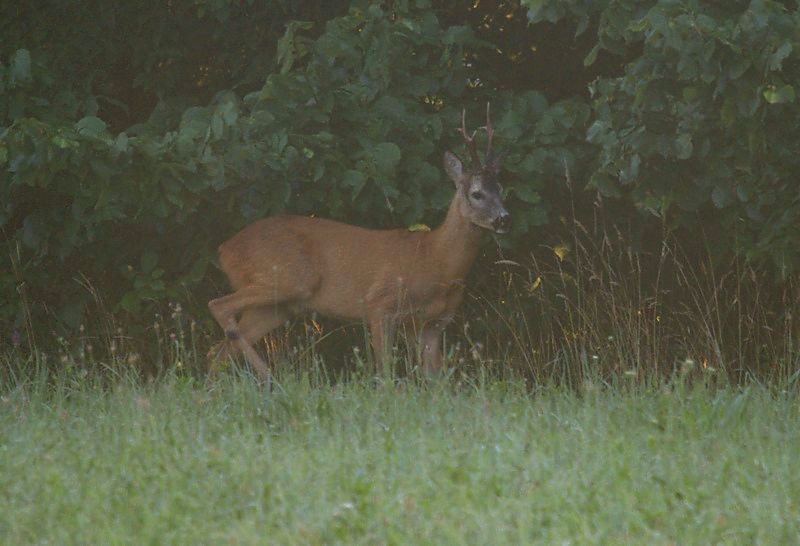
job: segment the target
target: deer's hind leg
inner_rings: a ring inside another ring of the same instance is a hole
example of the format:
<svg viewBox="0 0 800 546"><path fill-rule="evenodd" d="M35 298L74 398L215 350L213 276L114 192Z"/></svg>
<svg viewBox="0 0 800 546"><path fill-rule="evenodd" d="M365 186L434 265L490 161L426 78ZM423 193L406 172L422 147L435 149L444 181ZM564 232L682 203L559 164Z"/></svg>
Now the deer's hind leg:
<svg viewBox="0 0 800 546"><path fill-rule="evenodd" d="M267 366L251 345L253 337L243 335L241 324L237 323L236 316L241 314L243 319L246 312L253 309L272 309L275 316L267 321L272 329L285 320L284 316L278 317L277 310L287 304L306 301L312 295L318 281L301 271L294 277L293 282L279 283L267 282L245 285L233 293L210 301L208 307L215 319L225 332L228 341L242 353L261 379L266 378L268 374ZM258 323L258 319L254 318L247 322ZM281 290L270 287L281 286ZM259 316L264 319L264 315Z"/></svg>
<svg viewBox="0 0 800 546"><path fill-rule="evenodd" d="M213 377L217 373L220 362L243 352L242 344L237 342L243 340L250 347L269 332L288 320L291 316L280 306L273 305L246 309L238 322L238 330L241 340L226 339L214 346L208 354L209 366L209 374ZM258 369L257 364L253 366L260 377L264 377L268 373L266 367L262 370ZM245 356L250 362L254 355L245 352ZM256 356L260 362L260 357Z"/></svg>

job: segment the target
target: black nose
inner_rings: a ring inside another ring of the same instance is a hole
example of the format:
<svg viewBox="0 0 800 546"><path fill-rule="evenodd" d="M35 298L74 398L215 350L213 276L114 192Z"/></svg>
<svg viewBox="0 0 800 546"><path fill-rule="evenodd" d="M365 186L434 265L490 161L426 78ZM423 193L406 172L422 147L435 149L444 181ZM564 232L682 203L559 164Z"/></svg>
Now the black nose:
<svg viewBox="0 0 800 546"><path fill-rule="evenodd" d="M492 227L497 231L507 231L510 227L511 221L510 216L507 212L503 212L492 221Z"/></svg>

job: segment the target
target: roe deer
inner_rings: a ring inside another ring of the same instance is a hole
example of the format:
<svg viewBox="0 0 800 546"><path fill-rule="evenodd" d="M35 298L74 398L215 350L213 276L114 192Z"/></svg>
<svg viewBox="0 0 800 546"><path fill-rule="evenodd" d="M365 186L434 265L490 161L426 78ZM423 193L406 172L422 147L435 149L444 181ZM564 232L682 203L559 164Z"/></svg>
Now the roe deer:
<svg viewBox="0 0 800 546"><path fill-rule="evenodd" d="M493 131L488 103L485 128L488 144L483 166L476 149L475 132L468 136L464 111L460 130L472 160L468 170L452 152L444 153L444 168L457 189L444 221L436 230L411 232L405 229L373 230L319 218L283 215L266 218L249 225L219 247L220 264L235 292L209 302L209 309L228 337L209 353L212 375L216 372L217 360L242 352L259 377L264 378L268 375L267 365L252 347L253 343L294 315L307 311L345 319L359 319L368 322L375 359L384 358L397 322L411 320L422 326L419 336L423 368L428 373L438 371L442 366L441 334L462 300L465 278L477 255L482 227L502 234L509 229L510 217L503 204L498 177L502 156L494 153L492 146Z"/></svg>

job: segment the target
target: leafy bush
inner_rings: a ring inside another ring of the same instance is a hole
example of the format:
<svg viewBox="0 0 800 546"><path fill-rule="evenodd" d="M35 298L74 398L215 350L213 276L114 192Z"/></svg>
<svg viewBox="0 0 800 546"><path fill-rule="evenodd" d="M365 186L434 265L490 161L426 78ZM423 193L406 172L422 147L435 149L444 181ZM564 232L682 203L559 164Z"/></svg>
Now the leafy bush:
<svg viewBox="0 0 800 546"><path fill-rule="evenodd" d="M329 21L319 38L312 42L301 33L309 24L291 23L277 46L276 68L261 89L240 97L232 91L219 92L208 106L195 106L181 111L162 100L147 121L113 135L102 119L88 114L73 123L68 114L54 120L40 118L30 106L24 115L14 114L0 141L8 171L2 189L5 232L21 246L17 273L34 292L32 300L44 303L71 327L81 323L85 290L72 280L80 270L123 310L138 313L143 303L179 297L180 287L193 288L204 279L215 245L237 228L259 217L288 209L301 213L317 213L375 226L415 223L446 207L453 189L441 177L439 164L443 149L457 145L456 128L468 80L462 60L465 46L483 47L470 28L459 26L443 28L430 10L410 10L406 17L396 17L373 6ZM516 109L502 108L497 129L523 136L526 115L548 114L554 119L541 137L559 146L565 142L566 128L580 126L588 118L588 108L572 100L551 110L540 94L531 92L515 99ZM37 85L28 50L19 50L3 75L8 89ZM533 206L529 215L520 215L519 229L545 221L536 181L517 185L518 199ZM520 178L542 170L548 151L525 155L525 147L519 145L511 169ZM7 319L20 309L11 301L2 311ZM11 288L15 281L10 272L4 282ZM567 155L565 147L550 154Z"/></svg>
<svg viewBox="0 0 800 546"><path fill-rule="evenodd" d="M796 120L800 112L794 90L800 78L800 14L783 3L757 0L752 2L705 3L699 2L628 2L626 11L615 6L613 23L609 18L600 26L598 47L627 51L638 50L621 77L596 81L592 86L594 113L586 139L600 147L597 164L590 184L606 195L623 196L635 206L666 218L672 223L698 229L702 223L724 230L719 243L759 262L771 261L774 273L785 277L800 266L800 254L797 249L800 208L796 180L800 159L792 143L800 137Z"/></svg>
<svg viewBox="0 0 800 546"><path fill-rule="evenodd" d="M209 281L216 245L253 219L282 211L327 216L374 227L438 222L453 192L439 168L444 149L460 150L457 132L462 108L467 108L470 125L480 124L484 102L491 100L499 142L510 149L504 174L514 223L512 236L501 242L513 258L559 239L565 209L589 220L595 192L608 199L635 231L657 226L695 239L698 228L707 231L719 261L735 253L769 267L775 277L788 276L798 267L797 131L798 9L765 0L708 4L687 0L591 2L528 0L465 7L459 2L398 1L383 5L355 0L351 3L197 0L190 3L83 3L74 11L40 13L12 5L2 8L5 65L0 65L0 229L7 246L0 259L0 319L6 332L29 320L53 329L82 325L93 294L101 294L113 311L139 317L171 300L204 301L222 289ZM565 173L591 191L565 193Z"/></svg>

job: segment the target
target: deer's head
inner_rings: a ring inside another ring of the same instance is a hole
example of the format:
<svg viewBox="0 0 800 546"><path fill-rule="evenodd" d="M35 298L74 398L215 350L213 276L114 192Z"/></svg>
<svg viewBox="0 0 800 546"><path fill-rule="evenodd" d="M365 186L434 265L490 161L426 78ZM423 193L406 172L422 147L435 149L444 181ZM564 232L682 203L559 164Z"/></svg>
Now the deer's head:
<svg viewBox="0 0 800 546"><path fill-rule="evenodd" d="M501 187L497 180L501 167L503 153L496 154L492 148L493 132L490 117L489 105L487 104L486 130L488 139L487 150L482 164L476 149L475 137L477 130L469 135L466 129L465 110L462 114L462 125L460 131L464 139L471 158L471 166L465 169L460 160L450 152L446 152L444 156L445 170L456 186L462 215L478 226L492 230L498 233L506 233L510 226L510 216L503 204Z"/></svg>

